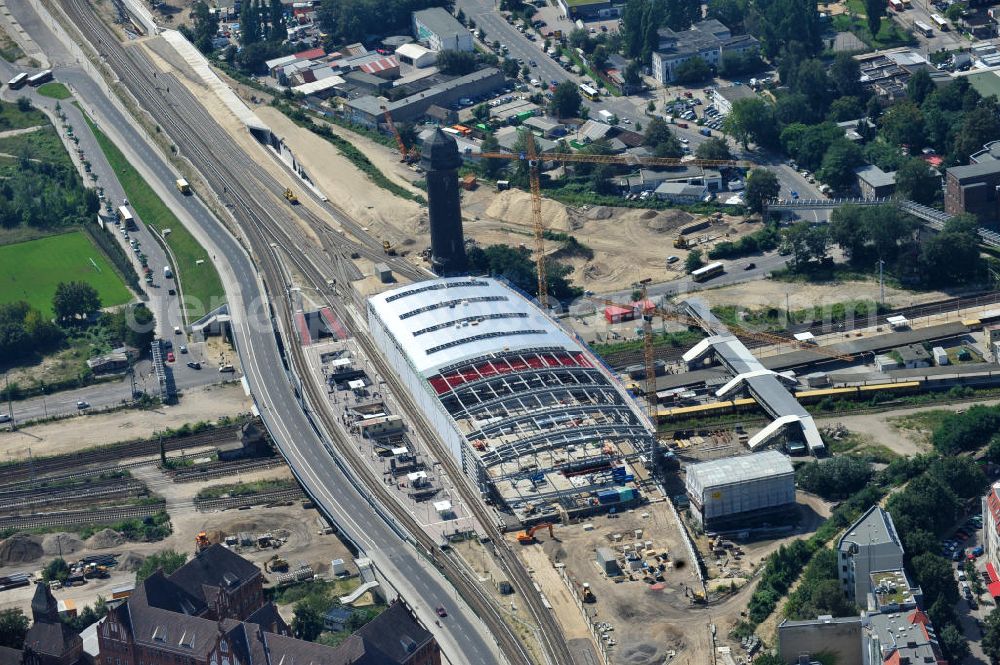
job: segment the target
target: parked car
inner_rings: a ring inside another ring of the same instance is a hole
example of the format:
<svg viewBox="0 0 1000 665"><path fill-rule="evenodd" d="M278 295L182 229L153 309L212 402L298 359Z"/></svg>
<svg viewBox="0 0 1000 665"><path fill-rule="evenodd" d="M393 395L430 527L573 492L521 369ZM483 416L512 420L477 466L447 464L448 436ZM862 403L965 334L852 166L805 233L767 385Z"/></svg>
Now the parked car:
<svg viewBox="0 0 1000 665"><path fill-rule="evenodd" d="M447 612L443 606L438 606L435 611L438 616L443 618L447 616Z"/></svg>
<svg viewBox="0 0 1000 665"><path fill-rule="evenodd" d="M188 363L187 361L187 366L192 369L199 370L201 369L201 366L199 362L193 361L189 361Z"/></svg>
<svg viewBox="0 0 1000 665"><path fill-rule="evenodd" d="M76 408L80 410L84 410L90 407L90 404L87 402L82 400L76 402Z"/></svg>
<svg viewBox="0 0 1000 665"><path fill-rule="evenodd" d="M166 361L169 362L174 362L175 360L175 356L173 352L172 351L167 353L166 357Z"/></svg>

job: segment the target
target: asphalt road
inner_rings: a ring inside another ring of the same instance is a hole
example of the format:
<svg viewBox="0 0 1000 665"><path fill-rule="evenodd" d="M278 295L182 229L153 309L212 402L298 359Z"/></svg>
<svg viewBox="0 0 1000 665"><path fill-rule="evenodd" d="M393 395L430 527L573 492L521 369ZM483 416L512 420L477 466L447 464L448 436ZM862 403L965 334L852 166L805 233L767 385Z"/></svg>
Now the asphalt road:
<svg viewBox="0 0 1000 665"><path fill-rule="evenodd" d="M505 662L494 642L478 620L443 577L394 530L333 459L298 400L291 378L285 373L266 301L253 263L239 243L196 197L183 197L174 188L175 172L108 97L105 84L73 65L78 61L24 2L11 9L25 29L54 61L59 79L70 83L159 195L190 225L197 238L220 258L216 261L222 275L234 320L233 330L244 372L268 430L302 482L322 508L395 585L455 662L482 664ZM434 610L438 604L449 609L449 616L436 628Z"/></svg>

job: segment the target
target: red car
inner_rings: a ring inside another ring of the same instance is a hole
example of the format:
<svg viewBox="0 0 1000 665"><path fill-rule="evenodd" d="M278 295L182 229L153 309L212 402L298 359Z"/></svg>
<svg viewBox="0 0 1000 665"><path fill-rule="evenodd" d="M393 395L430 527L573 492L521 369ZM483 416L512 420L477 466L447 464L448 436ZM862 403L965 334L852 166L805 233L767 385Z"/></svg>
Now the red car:
<svg viewBox="0 0 1000 665"><path fill-rule="evenodd" d="M173 352L172 351L167 353L166 357L166 361L169 362L174 362L175 360L175 356Z"/></svg>

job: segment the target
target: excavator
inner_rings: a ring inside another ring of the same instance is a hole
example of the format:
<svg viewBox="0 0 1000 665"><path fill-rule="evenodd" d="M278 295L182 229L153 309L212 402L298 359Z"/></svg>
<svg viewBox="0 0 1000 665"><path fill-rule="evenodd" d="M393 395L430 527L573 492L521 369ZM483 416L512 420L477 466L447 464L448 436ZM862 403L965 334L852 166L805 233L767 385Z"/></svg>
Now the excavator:
<svg viewBox="0 0 1000 665"><path fill-rule="evenodd" d="M195 538L196 552L200 552L206 549L210 546L210 542L205 531L200 531Z"/></svg>
<svg viewBox="0 0 1000 665"><path fill-rule="evenodd" d="M283 194L284 198L289 201L290 204L295 205L299 202L297 197L293 191L289 188L286 188Z"/></svg>
<svg viewBox="0 0 1000 665"><path fill-rule="evenodd" d="M548 528L550 538L554 538L553 524L549 523L540 523L526 530L522 531L517 534L517 539L520 544L525 545L536 543L535 533L539 530Z"/></svg>

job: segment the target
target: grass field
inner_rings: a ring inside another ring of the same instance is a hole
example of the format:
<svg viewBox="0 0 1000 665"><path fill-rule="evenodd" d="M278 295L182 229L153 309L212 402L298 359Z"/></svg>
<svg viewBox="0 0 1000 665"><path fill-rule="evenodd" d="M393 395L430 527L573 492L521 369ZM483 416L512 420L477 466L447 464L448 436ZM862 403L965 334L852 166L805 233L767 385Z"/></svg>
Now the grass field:
<svg viewBox="0 0 1000 665"><path fill-rule="evenodd" d="M119 305L131 301L132 295L107 259L82 230L0 247L0 303L24 300L50 317L53 313L51 301L59 282L72 281L82 281L91 284L99 292L103 306Z"/></svg>
<svg viewBox="0 0 1000 665"><path fill-rule="evenodd" d="M15 129L20 129L51 124L45 114L33 107L29 107L25 110L21 110L18 104L0 101L0 131Z"/></svg>
<svg viewBox="0 0 1000 665"><path fill-rule="evenodd" d="M174 267L178 275L183 294L192 310L186 313L193 320L225 302L225 293L219 276L210 257L193 236L155 193L112 141L85 116L89 125L109 162L116 174L133 208L142 222L160 231L169 228L172 232L165 238L175 259Z"/></svg>
<svg viewBox="0 0 1000 665"><path fill-rule="evenodd" d="M993 71L989 72L983 72L969 75L967 79L972 87L984 97L995 95L1000 97L1000 77L996 72Z"/></svg>
<svg viewBox="0 0 1000 665"><path fill-rule="evenodd" d="M43 96L59 100L69 99L73 95L62 83L55 81L51 81L42 85L38 89L38 93Z"/></svg>
<svg viewBox="0 0 1000 665"><path fill-rule="evenodd" d="M68 166L72 166L71 159L59 137L56 129L50 125L37 131L0 138L0 152L17 157L25 156L31 159L37 159L46 163Z"/></svg>

